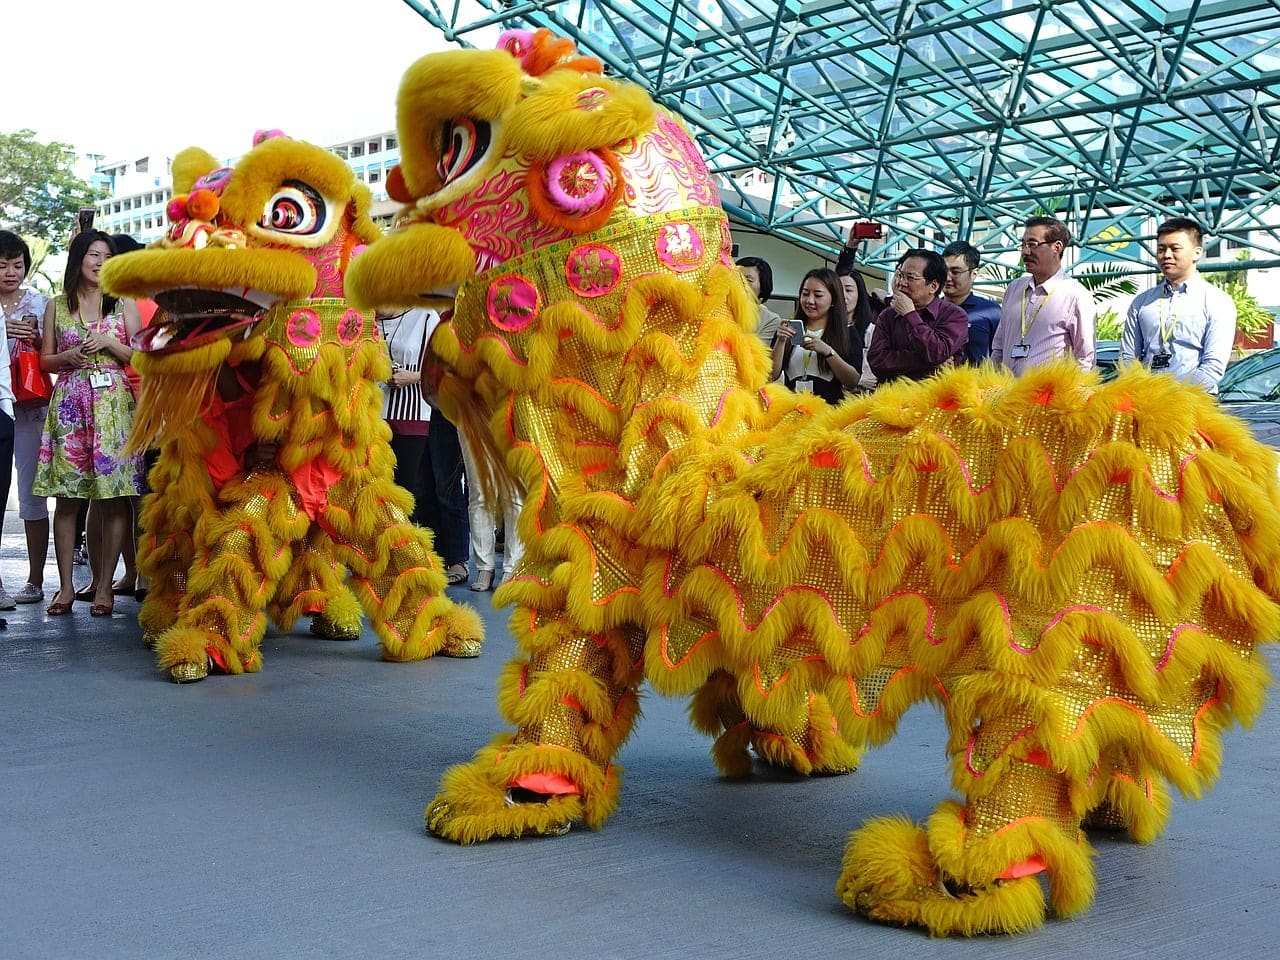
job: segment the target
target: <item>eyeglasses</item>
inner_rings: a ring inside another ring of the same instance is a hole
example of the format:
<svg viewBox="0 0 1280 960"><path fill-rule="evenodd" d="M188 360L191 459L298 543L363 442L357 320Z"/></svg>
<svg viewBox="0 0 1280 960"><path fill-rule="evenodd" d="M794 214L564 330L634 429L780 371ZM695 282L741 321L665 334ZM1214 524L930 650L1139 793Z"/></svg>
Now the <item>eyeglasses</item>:
<svg viewBox="0 0 1280 960"><path fill-rule="evenodd" d="M974 272L975 271L969 269L956 267L952 267L947 270L948 275L954 278L962 276L966 274Z"/></svg>
<svg viewBox="0 0 1280 960"><path fill-rule="evenodd" d="M1042 246L1051 245L1058 241L1042 241L1031 239L1033 240L1022 240L1020 244L1020 249L1025 250L1033 251Z"/></svg>
<svg viewBox="0 0 1280 960"><path fill-rule="evenodd" d="M895 279L910 283L914 283L923 281L926 278L921 275L906 273L895 273Z"/></svg>

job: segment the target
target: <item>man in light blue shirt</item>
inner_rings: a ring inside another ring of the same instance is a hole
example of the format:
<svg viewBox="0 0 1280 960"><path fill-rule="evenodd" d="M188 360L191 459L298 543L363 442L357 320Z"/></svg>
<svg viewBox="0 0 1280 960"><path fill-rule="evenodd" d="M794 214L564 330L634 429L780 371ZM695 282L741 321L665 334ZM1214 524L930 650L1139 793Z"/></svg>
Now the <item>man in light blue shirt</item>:
<svg viewBox="0 0 1280 960"><path fill-rule="evenodd" d="M1138 360L1154 371L1163 371L1215 394L1229 358L1236 330L1236 307L1229 294L1204 280L1195 266L1202 255L1202 229L1196 221L1186 218L1172 218L1157 229L1156 260L1164 280L1135 297L1127 314L1122 341L1121 361Z"/></svg>

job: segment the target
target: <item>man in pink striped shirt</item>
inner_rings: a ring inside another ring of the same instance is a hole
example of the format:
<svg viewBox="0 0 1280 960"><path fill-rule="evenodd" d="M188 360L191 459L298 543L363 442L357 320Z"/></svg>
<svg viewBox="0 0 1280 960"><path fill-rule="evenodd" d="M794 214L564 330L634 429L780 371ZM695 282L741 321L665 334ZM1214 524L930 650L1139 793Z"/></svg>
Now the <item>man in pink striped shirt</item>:
<svg viewBox="0 0 1280 960"><path fill-rule="evenodd" d="M1000 319L992 344L991 359L1018 375L1031 368L1059 357L1070 356L1086 371L1094 366L1096 308L1091 294L1082 284L1066 275L1062 267L1063 253L1071 241L1070 233L1060 221L1051 217L1032 217L1025 222L1021 250L1024 265L1028 273L1009 284L1003 300Z"/></svg>

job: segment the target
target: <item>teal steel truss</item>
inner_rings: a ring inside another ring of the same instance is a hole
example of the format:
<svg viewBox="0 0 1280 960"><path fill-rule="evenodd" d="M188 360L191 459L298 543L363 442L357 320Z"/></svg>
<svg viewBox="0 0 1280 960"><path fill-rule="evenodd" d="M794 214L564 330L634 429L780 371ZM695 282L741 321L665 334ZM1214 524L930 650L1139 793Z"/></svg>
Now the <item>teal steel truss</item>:
<svg viewBox="0 0 1280 960"><path fill-rule="evenodd" d="M1155 223L1168 216L1193 216L1230 248L1248 249L1255 265L1280 265L1280 0L1058 2L1054 0L900 2L720 0L621 0L428 2L405 0L447 36L464 44L491 46L499 26L549 26L605 62L608 71L643 85L691 126L720 182L726 207L741 221L816 249L833 248L857 219L885 222L888 240L867 250L868 261L888 263L907 247L968 238L988 253L1013 256L1025 217L1050 211L1066 220L1080 243L1080 260L1150 266L1145 247Z"/></svg>

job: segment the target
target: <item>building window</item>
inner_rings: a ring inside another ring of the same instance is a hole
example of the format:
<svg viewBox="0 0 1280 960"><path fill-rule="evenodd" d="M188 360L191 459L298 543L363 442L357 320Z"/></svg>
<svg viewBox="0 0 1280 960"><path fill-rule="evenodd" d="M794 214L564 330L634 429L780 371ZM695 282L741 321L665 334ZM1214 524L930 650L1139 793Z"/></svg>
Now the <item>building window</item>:
<svg viewBox="0 0 1280 960"><path fill-rule="evenodd" d="M387 136L385 142L387 150L391 150L397 148L397 139L393 136Z"/></svg>
<svg viewBox="0 0 1280 960"><path fill-rule="evenodd" d="M135 161L135 170L139 173L144 173L148 172L149 158L145 157Z"/></svg>
<svg viewBox="0 0 1280 960"><path fill-rule="evenodd" d="M333 148L333 152L342 159L344 160L348 159L348 149L347 145L341 145Z"/></svg>
<svg viewBox="0 0 1280 960"><path fill-rule="evenodd" d="M364 147L360 144L353 144L350 148L350 157L359 157L364 155Z"/></svg>
<svg viewBox="0 0 1280 960"><path fill-rule="evenodd" d="M380 151L381 145L379 140L372 140L367 142L367 149L370 154L376 153Z"/></svg>
<svg viewBox="0 0 1280 960"><path fill-rule="evenodd" d="M377 170L371 170L368 175L368 183L376 183L380 181L381 177L381 172Z"/></svg>

